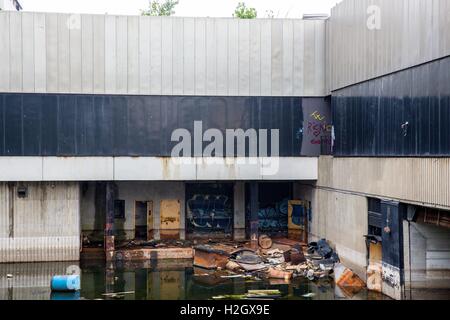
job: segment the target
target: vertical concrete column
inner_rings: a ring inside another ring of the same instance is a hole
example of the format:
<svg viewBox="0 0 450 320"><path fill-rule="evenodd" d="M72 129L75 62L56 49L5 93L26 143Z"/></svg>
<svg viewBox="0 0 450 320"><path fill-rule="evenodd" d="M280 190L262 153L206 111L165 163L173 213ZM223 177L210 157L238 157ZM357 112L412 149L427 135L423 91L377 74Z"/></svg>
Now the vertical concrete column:
<svg viewBox="0 0 450 320"><path fill-rule="evenodd" d="M259 200L258 183L256 182L251 182L250 185L250 213L251 211L250 218L250 234L251 246L254 250L258 249L258 231L259 221L258 217L259 205Z"/></svg>
<svg viewBox="0 0 450 320"><path fill-rule="evenodd" d="M104 242L105 248L106 260L109 261L113 260L115 248L114 239L114 203L115 193L114 186L113 182L106 182L106 208L105 213L106 211L105 228L105 237Z"/></svg>
<svg viewBox="0 0 450 320"><path fill-rule="evenodd" d="M236 182L234 185L234 212L233 239L237 241L245 239L245 182Z"/></svg>

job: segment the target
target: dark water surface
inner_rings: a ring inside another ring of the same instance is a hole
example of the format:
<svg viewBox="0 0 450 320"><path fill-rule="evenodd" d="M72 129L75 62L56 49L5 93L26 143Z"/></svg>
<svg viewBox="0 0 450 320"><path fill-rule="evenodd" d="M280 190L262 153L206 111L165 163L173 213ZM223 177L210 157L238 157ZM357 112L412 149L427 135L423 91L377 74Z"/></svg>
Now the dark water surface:
<svg viewBox="0 0 450 320"><path fill-rule="evenodd" d="M250 289L279 289L282 295L280 299L295 300L323 300L346 299L387 299L382 295L363 290L352 297L345 297L335 285L332 279L328 279L312 282L302 277L296 278L289 282L282 280L246 280L242 278L235 278L231 279L221 278L220 274L193 267L191 261L178 260L172 261L164 261L140 263L114 264L107 265L102 261L88 261L72 263L65 262L51 263L7 264L0 265L0 299L6 300L21 299L79 299L158 300L162 299L179 300L210 299L215 296L244 294ZM50 289L50 280L52 275L63 274L79 269L81 273L81 291L76 293L52 293Z"/></svg>

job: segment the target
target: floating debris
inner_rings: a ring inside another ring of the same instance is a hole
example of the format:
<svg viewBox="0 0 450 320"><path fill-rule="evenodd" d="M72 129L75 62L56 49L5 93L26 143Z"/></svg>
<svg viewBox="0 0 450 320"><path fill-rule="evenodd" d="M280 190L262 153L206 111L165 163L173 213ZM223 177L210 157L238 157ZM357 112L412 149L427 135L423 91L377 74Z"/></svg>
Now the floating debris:
<svg viewBox="0 0 450 320"><path fill-rule="evenodd" d="M302 297L307 298L311 298L315 296L315 293L308 293L303 295L302 296Z"/></svg>
<svg viewBox="0 0 450 320"><path fill-rule="evenodd" d="M245 294L237 295L227 295L215 296L211 298L214 300L252 300L257 299L266 300L280 298L282 293L278 290L247 290L249 291Z"/></svg>

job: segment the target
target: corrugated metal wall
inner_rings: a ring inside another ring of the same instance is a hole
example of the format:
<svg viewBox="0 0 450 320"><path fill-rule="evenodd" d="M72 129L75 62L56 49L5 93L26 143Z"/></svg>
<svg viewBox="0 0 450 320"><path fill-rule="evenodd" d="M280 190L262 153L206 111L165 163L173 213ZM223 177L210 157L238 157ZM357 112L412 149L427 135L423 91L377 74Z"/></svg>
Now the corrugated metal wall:
<svg viewBox="0 0 450 320"><path fill-rule="evenodd" d="M351 192L381 197L428 206L450 209L450 158L343 158L321 157L319 161L319 178L317 184L318 188L327 188L344 192Z"/></svg>
<svg viewBox="0 0 450 320"><path fill-rule="evenodd" d="M0 183L0 233L0 262L62 261L69 261L78 260L80 245L80 219L79 188L78 183L23 183L19 185L27 187L27 196L23 198L18 197L18 183Z"/></svg>
<svg viewBox="0 0 450 320"><path fill-rule="evenodd" d="M366 80L439 58L450 55L450 1L445 0L345 0L332 9L331 16L327 23L328 25L327 47L328 60L327 89L331 91ZM377 6L380 11L380 29L369 30L367 22L376 12L371 6Z"/></svg>
<svg viewBox="0 0 450 320"><path fill-rule="evenodd" d="M450 156L450 58L445 58L359 84L334 92L332 99L333 120L336 138L334 152L335 156Z"/></svg>
<svg viewBox="0 0 450 320"><path fill-rule="evenodd" d="M190 18L60 14L1 12L0 20L0 92L79 93L178 95L265 96L325 96L325 20L258 19L250 20L215 18Z"/></svg>

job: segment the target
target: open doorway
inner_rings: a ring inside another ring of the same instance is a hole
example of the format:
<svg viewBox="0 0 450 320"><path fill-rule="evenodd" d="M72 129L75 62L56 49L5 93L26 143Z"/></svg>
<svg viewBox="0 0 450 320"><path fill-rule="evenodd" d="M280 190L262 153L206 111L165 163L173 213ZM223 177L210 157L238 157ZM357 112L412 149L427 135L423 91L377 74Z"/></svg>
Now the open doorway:
<svg viewBox="0 0 450 320"><path fill-rule="evenodd" d="M153 201L135 201L135 240L151 240L153 237Z"/></svg>

